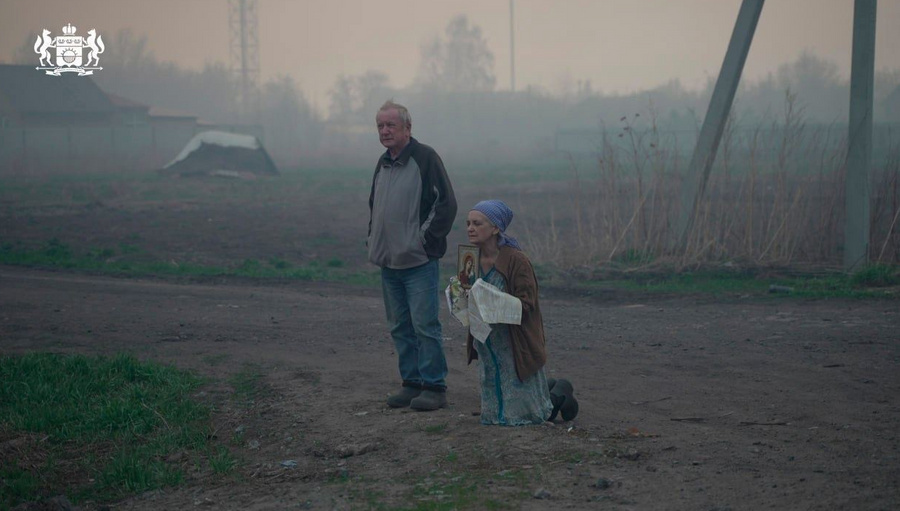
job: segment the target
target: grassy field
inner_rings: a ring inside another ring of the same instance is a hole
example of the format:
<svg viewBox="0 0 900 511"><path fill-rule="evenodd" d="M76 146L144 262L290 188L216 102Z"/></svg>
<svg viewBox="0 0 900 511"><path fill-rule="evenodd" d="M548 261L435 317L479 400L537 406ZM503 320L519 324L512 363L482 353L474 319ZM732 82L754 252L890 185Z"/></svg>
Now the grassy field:
<svg viewBox="0 0 900 511"><path fill-rule="evenodd" d="M247 306L226 310L243 318L213 333L206 321L180 323L182 312L170 310L164 298L145 314L143 293L158 282L137 282L135 314L147 322L140 331L110 335L85 335L76 310L65 334L47 334L31 315L10 326L11 337L27 350L40 343L82 335L72 349L94 350L96 340L121 343L104 357L36 353L0 357L0 509L64 494L77 503L107 503L158 488L223 481L246 468L231 448L248 444L241 431L231 428L217 435L217 403L202 392L211 384L230 388L230 407L250 409L271 382L271 366L241 360L240 348L294 360L281 390L289 396L271 409L292 408L276 438L293 435L295 417L307 412L307 403L294 390L321 378L343 377L344 361L306 380L304 353L295 353L294 337L329 314L358 315L359 310L335 312L335 305L304 318L285 303L274 299L262 315ZM709 249L673 254L663 247L671 214L671 175L645 173L643 182L625 160L454 170L453 179L461 211L450 235L448 256L442 262L442 281L454 273L456 244L465 242L463 214L476 201L493 196L507 201L517 213L510 233L519 238L534 261L543 292L621 297L684 296L755 298L744 303L788 306L792 298L897 299L900 295L900 269L897 258L891 169L876 177L886 183L875 198L872 264L852 275L840 270L837 201L833 195L801 192L810 177L743 166L713 184L702 235L694 240ZM353 286L378 287L379 271L366 262L365 240L370 169L318 170L288 170L278 177L253 180L171 179L152 174L99 174L4 177L0 193L0 264L120 277L148 277L173 280L179 297L185 282L239 281L237 296L244 300L245 281L269 291L285 281L323 281L347 284L342 303L367 295L364 320L349 323L352 349L332 341L333 324L309 337L323 344L310 350L330 361L331 348L357 352L360 358L384 356L391 351L370 328L384 317L376 293L361 293ZM501 508L504 503L484 500L485 484L472 469L482 461L447 450L434 459L443 476L411 481L408 509ZM215 383L145 359L169 349L170 361L190 356L169 340L192 328L191 350L206 342L200 366L229 366ZM326 473L316 473L376 510L389 497L338 470ZM564 322L556 322L557 336L572 345L555 353L581 363L595 331L559 332ZM495 467L486 460L492 480L515 489L518 503L532 498L521 470ZM428 440L459 435L459 424L444 421L416 424L416 434ZM572 324L587 325L585 318L602 315L604 336L617 329L623 311L599 308L583 311ZM655 335L688 343L695 335L639 333L637 349L655 350L664 344L646 342ZM237 299L229 295L200 306L186 317L206 317ZM577 451L554 453L561 462L582 464ZM114 354L136 345L148 350L137 358ZM345 410L356 410L367 397L342 402ZM326 301L315 294L304 307L314 310ZM313 457L322 438L312 438L305 453ZM307 434L330 434L337 429L307 427ZM692 325L707 321L710 309L696 313ZM808 186L834 185L834 174ZM267 452L277 471L283 458ZM889 308L894 304L872 301L873 307ZM660 320L641 317L633 326ZM632 360L634 344L620 360ZM780 178L787 194L777 193ZM105 303L118 306L119 295Z"/></svg>
<svg viewBox="0 0 900 511"><path fill-rule="evenodd" d="M697 252L697 244L673 254L664 243L671 234L671 194L663 195L670 171L647 172L646 165L669 165L660 154L646 152L653 137L645 135L634 141L636 154L627 155L610 151L611 158L597 162L548 160L530 167L457 168L453 176L461 211L486 196L504 198L517 213L511 232L522 240L544 285L611 286L648 292L767 293L772 285L790 288L794 296L891 296L898 280L895 226L888 224L897 207L881 208L874 218L873 241L884 239L872 266L856 277L840 272L836 213L815 214L811 197L834 212L835 196L803 194L800 186L810 178L770 169L765 172L743 164L729 176L715 178L708 195L708 220L701 241L708 249ZM26 176L5 176L0 198L7 227L0 234L0 263L84 271L121 276L218 277L319 280L377 287L379 272L365 261L366 200L371 172L363 169L290 170L275 178L250 180L164 178L153 173ZM781 219L757 217L764 208L727 207L729 200L757 204L762 199L747 187L775 191L778 182L794 199L778 193L770 200L808 201L802 216L796 206L781 205ZM450 247L466 241L461 212L450 235ZM897 169L884 169L880 178L896 187ZM876 194L877 204L890 202L889 185ZM450 275L454 264L450 256L443 260L443 273ZM831 178L821 173L818 188ZM236 250L221 250L223 244L232 244Z"/></svg>
<svg viewBox="0 0 900 511"><path fill-rule="evenodd" d="M9 509L21 503L64 494L76 502L105 502L149 490L181 484L185 480L187 471L208 471L220 475L228 474L238 463L225 446L213 440L210 405L202 403L194 396L202 383L199 378L167 366L137 360L130 356L100 357L31 353L24 356L0 356L0 418L0 435L5 455L0 458L0 508Z"/></svg>

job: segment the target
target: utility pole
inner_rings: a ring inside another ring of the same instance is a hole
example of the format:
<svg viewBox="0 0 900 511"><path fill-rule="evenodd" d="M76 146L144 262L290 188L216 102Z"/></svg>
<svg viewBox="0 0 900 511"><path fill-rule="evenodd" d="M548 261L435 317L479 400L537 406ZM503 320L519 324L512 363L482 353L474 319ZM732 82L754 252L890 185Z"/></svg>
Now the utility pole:
<svg viewBox="0 0 900 511"><path fill-rule="evenodd" d="M229 0L229 15L230 65L232 74L239 86L238 97L238 114L242 122L258 123L260 105L259 76L260 72L259 59L257 0Z"/></svg>
<svg viewBox="0 0 900 511"><path fill-rule="evenodd" d="M511 90L514 94L516 90L515 81L515 56L514 23L514 0L510 0L509 4L510 16L510 76Z"/></svg>
<svg viewBox="0 0 900 511"><path fill-rule="evenodd" d="M844 268L848 271L858 270L868 262L870 225L869 174L872 156L874 64L877 0L855 0L853 25L848 144L845 184L845 203L846 209L844 255Z"/></svg>
<svg viewBox="0 0 900 511"><path fill-rule="evenodd" d="M705 188L724 128L731 109L742 72L763 6L765 0L743 0L725 56L685 178L682 185L680 215L675 234L677 238L672 240L674 247L685 249L698 210L702 200Z"/></svg>

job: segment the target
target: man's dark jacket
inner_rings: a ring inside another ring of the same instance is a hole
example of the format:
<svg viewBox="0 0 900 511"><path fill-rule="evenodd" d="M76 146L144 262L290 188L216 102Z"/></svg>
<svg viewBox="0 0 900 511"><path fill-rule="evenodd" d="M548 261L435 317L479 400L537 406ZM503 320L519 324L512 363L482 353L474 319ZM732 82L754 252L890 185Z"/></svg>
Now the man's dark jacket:
<svg viewBox="0 0 900 511"><path fill-rule="evenodd" d="M433 149L411 137L409 142L396 159L392 159L388 150L379 159L375 169L369 199L370 215L367 238L370 261L378 266L397 269L411 268L425 263L430 259L440 258L446 253L448 236L457 212L457 205L454 192L441 158Z"/></svg>

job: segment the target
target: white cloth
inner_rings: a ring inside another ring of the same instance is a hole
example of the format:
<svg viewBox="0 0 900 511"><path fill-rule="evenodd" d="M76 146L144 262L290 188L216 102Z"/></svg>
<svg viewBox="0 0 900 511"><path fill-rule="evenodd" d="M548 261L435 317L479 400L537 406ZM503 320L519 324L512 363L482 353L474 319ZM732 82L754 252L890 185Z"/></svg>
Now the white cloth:
<svg viewBox="0 0 900 511"><path fill-rule="evenodd" d="M448 309L453 317L457 319L463 326L469 326L468 299L462 288L452 283L446 288L445 293Z"/></svg>
<svg viewBox="0 0 900 511"><path fill-rule="evenodd" d="M451 313L463 326L467 326L474 337L481 342L485 342L491 332L490 323L521 324L522 307L519 299L500 290L496 287L479 278L467 293L463 292L451 284L445 291L448 307Z"/></svg>
<svg viewBox="0 0 900 511"><path fill-rule="evenodd" d="M488 323L499 323L520 325L522 318L522 305L519 299L503 291L479 278L474 284L469 292L469 296L475 303L483 320Z"/></svg>

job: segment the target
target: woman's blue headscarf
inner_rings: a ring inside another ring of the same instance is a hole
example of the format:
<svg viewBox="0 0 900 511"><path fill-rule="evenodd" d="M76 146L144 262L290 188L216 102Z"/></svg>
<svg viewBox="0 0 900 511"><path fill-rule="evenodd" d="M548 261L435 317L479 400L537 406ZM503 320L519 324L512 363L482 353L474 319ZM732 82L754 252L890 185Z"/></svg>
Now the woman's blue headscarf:
<svg viewBox="0 0 900 511"><path fill-rule="evenodd" d="M513 212L503 201L497 200L486 200L478 203L471 209L480 212L486 216L490 222L500 230L498 246L508 245L518 250L522 250L516 239L505 234L505 230L513 219Z"/></svg>

